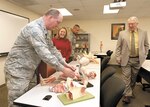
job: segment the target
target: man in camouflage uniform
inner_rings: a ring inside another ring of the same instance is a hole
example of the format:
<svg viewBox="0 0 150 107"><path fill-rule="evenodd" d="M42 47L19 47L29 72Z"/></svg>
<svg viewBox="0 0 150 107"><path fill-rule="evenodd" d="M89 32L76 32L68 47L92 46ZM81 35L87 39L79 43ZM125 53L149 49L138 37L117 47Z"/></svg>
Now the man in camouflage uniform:
<svg viewBox="0 0 150 107"><path fill-rule="evenodd" d="M29 89L29 85L34 76L36 68L41 61L42 60L46 63L51 65L55 67L57 71L61 71L67 75L68 76L73 78L75 76L74 72L75 68L65 62L61 55L61 53L54 47L49 35L48 30L52 30L53 28L58 26L62 21L63 17L58 10L54 9L51 9L42 16L44 17L39 17L41 18L35 20L28 24L22 29L9 54L7 58L5 63L4 72L6 73L6 77L8 92L8 107L15 107L15 105L13 105L13 101L17 98L23 94Z"/></svg>
<svg viewBox="0 0 150 107"><path fill-rule="evenodd" d="M70 59L70 61L75 60L76 60L77 55L75 53L76 49L75 51L76 40L78 39L77 33L78 34L80 30L80 26L77 24L76 23L73 27L73 28L70 29L70 33L68 37L68 38L71 42L72 47L72 51Z"/></svg>

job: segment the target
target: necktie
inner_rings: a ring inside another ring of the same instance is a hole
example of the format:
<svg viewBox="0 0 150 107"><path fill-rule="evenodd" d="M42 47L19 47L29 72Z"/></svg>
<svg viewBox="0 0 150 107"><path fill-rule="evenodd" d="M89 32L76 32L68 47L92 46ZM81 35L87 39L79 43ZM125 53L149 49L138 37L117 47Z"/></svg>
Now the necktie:
<svg viewBox="0 0 150 107"><path fill-rule="evenodd" d="M135 53L135 39L134 30L131 34L131 55L133 55L134 57Z"/></svg>

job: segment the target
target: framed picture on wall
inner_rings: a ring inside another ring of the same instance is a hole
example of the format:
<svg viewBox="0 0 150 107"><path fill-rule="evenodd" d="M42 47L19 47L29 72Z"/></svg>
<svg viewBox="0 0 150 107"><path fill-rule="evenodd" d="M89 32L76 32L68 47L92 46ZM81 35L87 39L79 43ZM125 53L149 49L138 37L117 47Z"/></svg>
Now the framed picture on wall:
<svg viewBox="0 0 150 107"><path fill-rule="evenodd" d="M111 24L111 40L118 40L119 32L123 30L125 30L125 23L113 23L115 24Z"/></svg>

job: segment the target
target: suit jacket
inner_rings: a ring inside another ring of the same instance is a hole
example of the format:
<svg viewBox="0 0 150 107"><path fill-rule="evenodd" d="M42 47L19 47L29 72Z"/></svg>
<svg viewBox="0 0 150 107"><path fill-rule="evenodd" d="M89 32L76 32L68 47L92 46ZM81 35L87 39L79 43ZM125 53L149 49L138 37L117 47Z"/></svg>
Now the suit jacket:
<svg viewBox="0 0 150 107"><path fill-rule="evenodd" d="M126 31L121 31L119 35L119 36L116 47L116 54L115 52L117 62L119 61L121 65L122 66L126 66L128 62L130 53L130 34L129 30L124 30ZM138 29L138 33L139 43L138 42L139 46L139 57L140 65L142 65L142 64L145 60L147 56L149 48L149 44L148 39L147 32L140 29Z"/></svg>

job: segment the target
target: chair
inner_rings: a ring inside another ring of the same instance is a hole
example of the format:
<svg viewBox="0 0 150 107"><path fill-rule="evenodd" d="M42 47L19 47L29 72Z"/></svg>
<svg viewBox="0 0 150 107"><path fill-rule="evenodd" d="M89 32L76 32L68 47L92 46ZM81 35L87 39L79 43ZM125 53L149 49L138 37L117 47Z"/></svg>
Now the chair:
<svg viewBox="0 0 150 107"><path fill-rule="evenodd" d="M150 88L150 72L144 69L145 68L140 68L139 74L138 75L143 78L146 82L149 82L147 83L142 83L143 87L143 91L144 91L148 88Z"/></svg>
<svg viewBox="0 0 150 107"><path fill-rule="evenodd" d="M149 48L148 54L146 59L148 59L149 61L150 57L150 50Z"/></svg>
<svg viewBox="0 0 150 107"><path fill-rule="evenodd" d="M145 81L149 83L144 83L143 84L141 79L140 83L141 82L143 86L143 88L144 92L147 88L150 88L150 72L149 72L145 69L141 67L139 71L139 74L138 75L145 80L147 80ZM150 60L150 50L149 48L148 54L146 60Z"/></svg>
<svg viewBox="0 0 150 107"><path fill-rule="evenodd" d="M104 82L104 83L101 88L101 94L100 92L101 102L100 100L101 107L116 107L121 98L122 98L124 90L125 90L125 85L123 81L124 80L122 80L114 75L112 76Z"/></svg>
<svg viewBox="0 0 150 107"><path fill-rule="evenodd" d="M109 50L105 53L107 54L105 55L98 56L101 58L101 62L104 58L104 57L108 56L112 57L111 56L113 52L114 51Z"/></svg>
<svg viewBox="0 0 150 107"><path fill-rule="evenodd" d="M101 72L103 72L103 70L107 67L108 63L110 60L110 56L105 56L107 57L104 57L101 63Z"/></svg>
<svg viewBox="0 0 150 107"><path fill-rule="evenodd" d="M100 83L101 81L101 86L102 86L104 82L116 72L116 69L113 67L110 66L105 69L104 70L101 74L101 80Z"/></svg>
<svg viewBox="0 0 150 107"><path fill-rule="evenodd" d="M111 56L113 52L114 51L109 50L106 52L107 56Z"/></svg>

